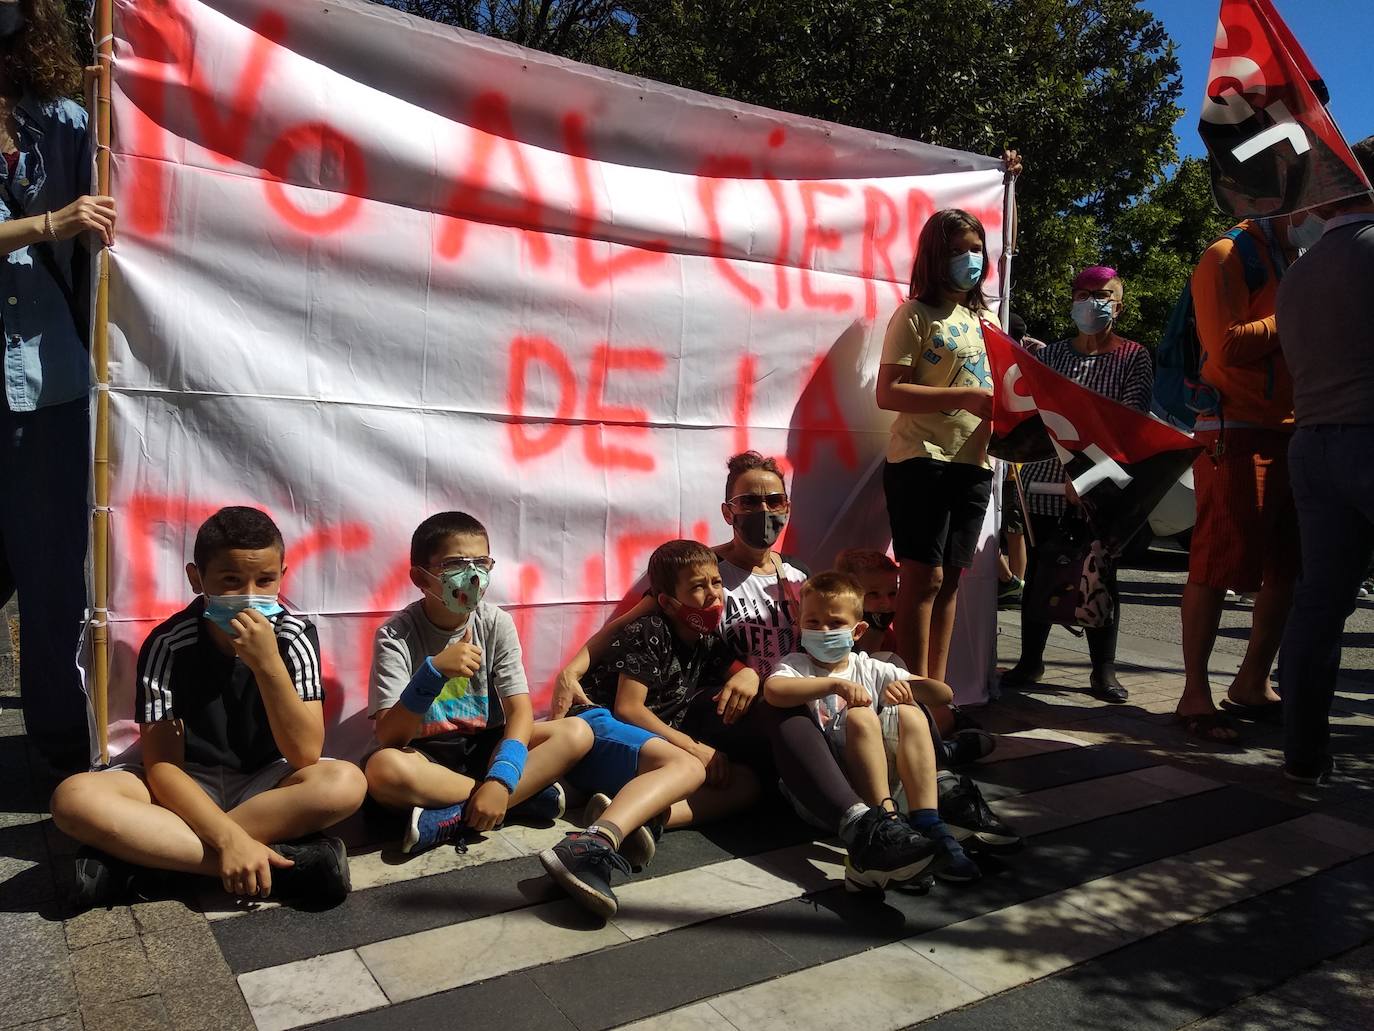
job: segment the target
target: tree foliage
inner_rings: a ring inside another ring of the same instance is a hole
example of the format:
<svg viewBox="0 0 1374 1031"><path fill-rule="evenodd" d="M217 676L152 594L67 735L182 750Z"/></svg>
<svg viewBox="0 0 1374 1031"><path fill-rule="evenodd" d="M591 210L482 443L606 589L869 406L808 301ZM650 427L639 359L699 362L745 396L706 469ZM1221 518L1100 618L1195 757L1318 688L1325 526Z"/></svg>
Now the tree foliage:
<svg viewBox="0 0 1374 1031"><path fill-rule="evenodd" d="M1026 172L1018 185L1020 235L1015 277L1015 305L1038 335L1053 335L1065 326L1071 270L1118 255L1124 271L1147 276L1151 292L1134 295L1132 328L1146 341L1157 336L1163 293L1197 257L1196 234L1210 232L1199 221L1196 169L1186 162L1174 178L1164 176L1176 159L1175 123L1180 80L1174 45L1158 21L1133 0L514 0L383 0L393 7L602 66L756 104L988 155L1013 146L1025 155Z"/></svg>

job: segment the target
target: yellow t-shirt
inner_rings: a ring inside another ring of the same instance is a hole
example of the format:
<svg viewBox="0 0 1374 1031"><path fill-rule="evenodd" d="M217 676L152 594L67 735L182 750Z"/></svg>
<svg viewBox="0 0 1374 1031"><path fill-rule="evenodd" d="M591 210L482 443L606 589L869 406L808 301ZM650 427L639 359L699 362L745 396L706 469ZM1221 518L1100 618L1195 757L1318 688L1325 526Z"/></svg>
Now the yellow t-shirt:
<svg viewBox="0 0 1374 1031"><path fill-rule="evenodd" d="M906 300L889 320L884 340L881 363L908 366L904 382L934 387L991 389L993 384L978 317L965 306L946 302L936 307L917 300ZM990 430L978 417L963 409L919 414L898 412L893 424L886 457L891 463L920 458L990 467L986 452ZM1000 326L994 313L985 310L983 317Z"/></svg>

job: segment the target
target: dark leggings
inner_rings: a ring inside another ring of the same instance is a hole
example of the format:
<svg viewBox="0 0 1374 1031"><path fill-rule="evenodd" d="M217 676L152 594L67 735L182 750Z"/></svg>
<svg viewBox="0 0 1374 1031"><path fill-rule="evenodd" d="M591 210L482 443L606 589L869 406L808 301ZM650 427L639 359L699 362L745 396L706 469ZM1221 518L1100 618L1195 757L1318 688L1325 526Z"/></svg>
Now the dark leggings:
<svg viewBox="0 0 1374 1031"><path fill-rule="evenodd" d="M1028 518L1036 545L1028 545L1027 584L1024 590L1021 614L1022 647L1019 665L1035 665L1043 661L1043 654L1053 624L1035 619L1029 614L1027 604L1034 595L1038 547L1058 532L1058 517L1033 514ZM1112 565L1103 581L1111 599L1114 615L1111 625L1099 628L1084 628L1094 672L1114 670L1120 619L1120 605L1115 566Z"/></svg>
<svg viewBox="0 0 1374 1031"><path fill-rule="evenodd" d="M862 801L851 787L810 711L804 706L777 708L760 699L756 701L743 719L728 727L720 721L708 692L703 692L693 703L683 720L682 731L756 770L761 769L766 778L771 767L797 801L826 826L837 828L844 813Z"/></svg>

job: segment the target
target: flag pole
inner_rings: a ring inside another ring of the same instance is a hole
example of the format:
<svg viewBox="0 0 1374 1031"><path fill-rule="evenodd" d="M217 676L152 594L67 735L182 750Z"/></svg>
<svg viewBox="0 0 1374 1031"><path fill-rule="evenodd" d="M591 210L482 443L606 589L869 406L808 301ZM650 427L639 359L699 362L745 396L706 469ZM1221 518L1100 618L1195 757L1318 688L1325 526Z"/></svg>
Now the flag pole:
<svg viewBox="0 0 1374 1031"><path fill-rule="evenodd" d="M108 721L109 664L108 659L108 600L109 462L108 336L109 250L103 246L98 253L98 276L92 344L92 354L96 384L95 430L93 464L94 509L92 514L93 584L94 597L92 630L94 692L93 703L100 762L109 762ZM111 89L113 50L113 0L98 0L96 10L98 76L95 101L97 194L110 195Z"/></svg>

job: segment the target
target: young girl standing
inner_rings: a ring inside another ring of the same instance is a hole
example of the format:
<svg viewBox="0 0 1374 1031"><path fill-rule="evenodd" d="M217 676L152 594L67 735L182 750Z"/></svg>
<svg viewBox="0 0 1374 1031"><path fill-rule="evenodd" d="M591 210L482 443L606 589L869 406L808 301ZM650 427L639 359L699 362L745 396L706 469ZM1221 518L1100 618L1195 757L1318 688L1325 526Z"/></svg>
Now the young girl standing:
<svg viewBox="0 0 1374 1031"><path fill-rule="evenodd" d="M887 327L876 390L878 407L895 412L883 478L895 554L900 564L900 586L894 623L898 650L914 673L944 681L961 573L972 565L990 496L992 474L987 449L992 402L992 384L979 319L996 320L981 292L987 269L986 234L979 220L962 210L945 209L932 216L921 231L911 277L910 298L897 308Z"/></svg>

